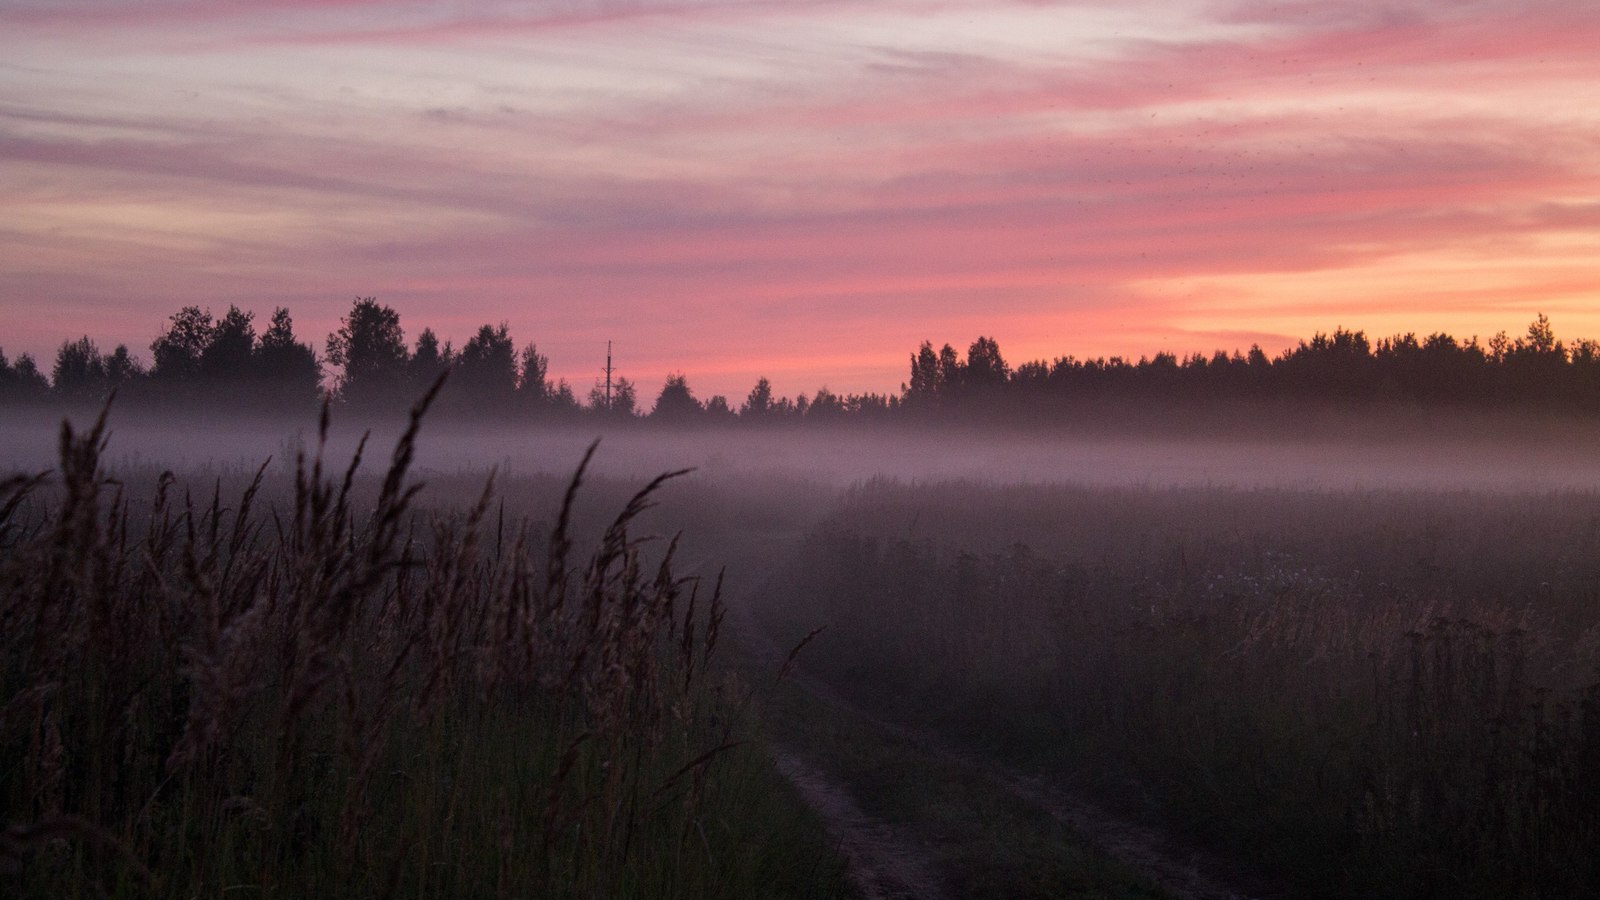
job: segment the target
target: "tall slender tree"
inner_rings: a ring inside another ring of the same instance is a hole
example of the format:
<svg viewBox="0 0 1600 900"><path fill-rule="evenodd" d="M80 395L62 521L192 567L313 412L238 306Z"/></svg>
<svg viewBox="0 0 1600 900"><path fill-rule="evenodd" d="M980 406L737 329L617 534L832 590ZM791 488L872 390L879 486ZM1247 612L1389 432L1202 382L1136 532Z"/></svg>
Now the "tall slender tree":
<svg viewBox="0 0 1600 900"><path fill-rule="evenodd" d="M519 406L526 412L541 410L550 406L552 399L552 388L548 380L548 358L538 352L535 344L529 342L521 351L518 362L519 374L516 388Z"/></svg>

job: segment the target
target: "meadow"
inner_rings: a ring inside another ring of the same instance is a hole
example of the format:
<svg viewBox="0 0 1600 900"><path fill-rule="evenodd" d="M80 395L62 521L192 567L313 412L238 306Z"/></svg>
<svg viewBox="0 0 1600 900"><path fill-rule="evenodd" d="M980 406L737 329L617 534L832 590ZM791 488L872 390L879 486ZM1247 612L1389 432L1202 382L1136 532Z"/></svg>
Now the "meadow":
<svg viewBox="0 0 1600 900"><path fill-rule="evenodd" d="M582 468L562 484L544 478L527 489L553 499L548 520L507 513L490 480L479 479L467 503L441 493L425 504L412 470L423 403L395 442L386 472L365 475L364 446L339 463L324 456L327 415L314 446L252 473L231 469L209 478L105 469L106 424L61 429L59 465L50 473L9 477L0 487L0 875L7 897L170 896L831 897L843 892L840 869L825 836L766 758L754 727L751 689L718 658L724 607L717 578L680 575L671 539L648 540L634 529L671 473L629 490L597 529L581 527Z"/></svg>
<svg viewBox="0 0 1600 900"><path fill-rule="evenodd" d="M201 435L64 426L50 472L0 479L0 880L9 896L260 896L821 897L894 895L895 854L912 861L928 897L1204 896L1047 809L1052 796L1091 800L1107 817L1164 835L1168 868L1202 852L1254 897L1568 897L1594 893L1600 818L1600 504L1580 447L1547 444L1520 470L1511 438L1269 443L1121 436L1062 443L918 432L734 438L668 431L607 437L597 452L575 433L431 435L418 413L374 441L326 419L284 437ZM870 870L873 837L893 833L888 874ZM843 835L816 799L852 810ZM190 453L173 474L160 459ZM277 452L245 464L251 446Z"/></svg>
<svg viewBox="0 0 1600 900"><path fill-rule="evenodd" d="M806 653L805 666L886 719L922 728L1084 792L1268 876L1294 897L1590 897L1600 884L1594 848L1600 832L1600 497L1590 491L1512 492L1276 488L1000 486L973 482L908 483L880 479L856 486L806 537L790 565L765 594L764 614L783 638L825 625Z"/></svg>

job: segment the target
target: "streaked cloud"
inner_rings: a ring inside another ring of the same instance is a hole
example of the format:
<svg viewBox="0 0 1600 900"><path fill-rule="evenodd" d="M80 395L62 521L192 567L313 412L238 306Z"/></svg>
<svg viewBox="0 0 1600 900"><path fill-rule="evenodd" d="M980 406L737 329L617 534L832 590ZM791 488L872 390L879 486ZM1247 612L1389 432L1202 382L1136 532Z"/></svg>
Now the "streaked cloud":
<svg viewBox="0 0 1600 900"><path fill-rule="evenodd" d="M1600 236L1599 10L1546 2L1405 3L643 2L429 4L298 0L0 4L0 346L46 354L71 333L142 347L178 305L289 305L307 336L325 335L358 293L395 304L412 334L426 324L460 341L482 321L501 321L551 355L553 371L586 387L604 340L617 340L631 376L650 386L669 370L687 370L700 393L739 394L764 373L783 391L893 389L904 378L902 359L923 338L961 342L992 332L1011 357L1207 350L1335 326L1479 333L1517 329L1542 308L1565 334L1600 335L1592 250Z"/></svg>

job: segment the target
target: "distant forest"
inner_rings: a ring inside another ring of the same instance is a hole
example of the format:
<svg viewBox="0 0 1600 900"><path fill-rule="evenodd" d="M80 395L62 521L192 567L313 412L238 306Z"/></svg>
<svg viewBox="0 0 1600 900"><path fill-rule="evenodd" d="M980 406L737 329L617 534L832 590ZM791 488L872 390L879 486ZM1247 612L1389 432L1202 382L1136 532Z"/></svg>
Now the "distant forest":
<svg viewBox="0 0 1600 900"><path fill-rule="evenodd" d="M61 344L48 375L28 353L11 362L0 347L0 401L12 405L99 404L115 391L119 408L213 408L230 412L280 414L314 410L325 400L358 412L383 414L401 410L445 372L451 373L439 405L448 413L491 420L543 419L648 420L682 423L976 419L1051 422L1085 409L1196 408L1251 404L1367 406L1380 403L1450 408L1511 408L1600 415L1600 342L1588 339L1562 342L1542 313L1515 339L1502 332L1482 343L1437 333L1420 338L1411 333L1371 341L1364 332L1339 328L1271 357L1259 348L1179 357L1166 351L1138 359L1061 357L1010 365L994 339L979 336L965 351L925 342L910 356L908 378L897 393L836 394L825 387L792 398L776 395L765 377L737 404L720 395L697 399L684 374L667 375L647 413L633 380L597 381L582 399L567 381L548 379L548 361L531 342L518 349L506 324L484 325L458 349L426 327L408 347L397 311L370 298L359 298L324 344L322 356L295 335L289 311L279 307L258 335L254 314L231 306L220 318L193 305L179 310L151 344L149 365L122 345L105 353L87 336ZM339 373L325 378L324 362Z"/></svg>

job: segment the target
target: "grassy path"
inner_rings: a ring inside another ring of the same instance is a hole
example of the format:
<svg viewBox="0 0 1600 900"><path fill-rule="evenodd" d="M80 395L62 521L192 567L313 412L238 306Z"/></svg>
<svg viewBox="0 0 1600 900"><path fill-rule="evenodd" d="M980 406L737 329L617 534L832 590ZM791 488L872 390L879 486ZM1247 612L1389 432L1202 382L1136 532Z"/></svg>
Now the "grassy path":
<svg viewBox="0 0 1600 900"><path fill-rule="evenodd" d="M856 703L803 665L793 667L771 694L767 714L776 765L825 825L845 860L855 891L867 898L993 897L1178 898L1197 900L1241 900L1281 895L1262 881L1169 835L1122 818L1060 784L1011 770L991 758L956 747L931 732L894 721ZM790 655L755 618L748 596L733 596L727 622L747 654L752 681L769 683ZM769 570L783 551L786 535L744 536L763 552L742 555Z"/></svg>
<svg viewBox="0 0 1600 900"><path fill-rule="evenodd" d="M920 848L920 870L942 875L940 891L886 896L1021 897L1164 897L1185 900L1242 900L1282 895L1225 863L1168 834L1129 821L1048 780L1015 772L988 758L953 747L932 733L883 719L844 698L806 673L800 673L768 718L781 742L780 756L803 754L827 767L836 785L849 792L869 815L899 831L893 846ZM834 833L855 823L830 817L780 761L780 768ZM858 839L836 836L845 850ZM907 833L921 835L921 843L904 839Z"/></svg>
<svg viewBox="0 0 1600 900"><path fill-rule="evenodd" d="M872 715L802 668L788 673L769 699L766 714L776 766L824 824L845 861L853 889L864 898L1126 898L1231 898L1253 896L1219 887L1192 855L1161 845L1154 837L1039 782L1007 771L992 762L955 751L931 735ZM728 621L749 656L752 680L771 679L785 658L736 597Z"/></svg>
<svg viewBox="0 0 1600 900"><path fill-rule="evenodd" d="M924 843L906 828L869 816L856 801L846 785L790 750L779 747L772 752L776 768L789 781L827 829L845 863L847 878L853 890L864 900L897 900L901 898L941 900L949 895Z"/></svg>

